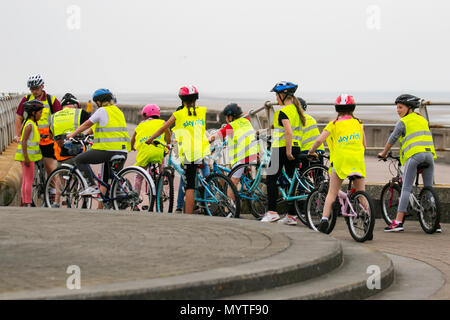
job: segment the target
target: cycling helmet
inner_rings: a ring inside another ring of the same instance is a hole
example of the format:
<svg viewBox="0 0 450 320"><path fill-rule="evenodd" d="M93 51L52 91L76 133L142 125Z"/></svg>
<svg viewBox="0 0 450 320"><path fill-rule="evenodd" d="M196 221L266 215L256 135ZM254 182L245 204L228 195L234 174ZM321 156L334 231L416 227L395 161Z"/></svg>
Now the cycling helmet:
<svg viewBox="0 0 450 320"><path fill-rule="evenodd" d="M237 117L241 116L243 112L242 111L241 107L238 104L234 103L230 103L224 108L223 113L226 116L230 116Z"/></svg>
<svg viewBox="0 0 450 320"><path fill-rule="evenodd" d="M290 82L283 81L278 83L272 88L271 92L282 93L289 95L293 95L296 91L298 87L299 86L295 84Z"/></svg>
<svg viewBox="0 0 450 320"><path fill-rule="evenodd" d="M160 117L160 109L157 105L153 104L149 104L145 106L144 106L141 112L141 114L145 117L157 116Z"/></svg>
<svg viewBox="0 0 450 320"><path fill-rule="evenodd" d="M346 94L342 94L336 99L335 104L336 113L337 112L353 112L356 106L355 101L353 96Z"/></svg>
<svg viewBox="0 0 450 320"><path fill-rule="evenodd" d="M420 105L421 99L413 95L407 94L403 94L396 98L395 103L396 104L400 103L410 108L414 109L419 107Z"/></svg>
<svg viewBox="0 0 450 320"><path fill-rule="evenodd" d="M38 74L29 77L27 83L28 88L36 87L40 86L44 84L44 79L43 81L42 77Z"/></svg>
<svg viewBox="0 0 450 320"><path fill-rule="evenodd" d="M114 97L112 93L109 89L99 89L95 91L93 95L93 101L96 102L103 103L101 102L106 102L110 101L114 99Z"/></svg>
<svg viewBox="0 0 450 320"><path fill-rule="evenodd" d="M32 112L36 112L41 110L44 108L44 104L40 101L35 99L26 102L23 104L24 110L29 116Z"/></svg>
<svg viewBox="0 0 450 320"><path fill-rule="evenodd" d="M75 105L78 107L80 107L80 104L76 97L70 93L66 93L63 97L61 102L61 106L63 107L67 105Z"/></svg>
<svg viewBox="0 0 450 320"><path fill-rule="evenodd" d="M301 105L303 110L306 111L307 109L307 105L306 101L302 98L301 97L297 97L297 98L299 101Z"/></svg>
<svg viewBox="0 0 450 320"><path fill-rule="evenodd" d="M196 100L199 98L199 94L197 89L196 87L192 85L187 85L189 86L184 86L179 89L179 96L182 101L187 100L191 100L189 101Z"/></svg>

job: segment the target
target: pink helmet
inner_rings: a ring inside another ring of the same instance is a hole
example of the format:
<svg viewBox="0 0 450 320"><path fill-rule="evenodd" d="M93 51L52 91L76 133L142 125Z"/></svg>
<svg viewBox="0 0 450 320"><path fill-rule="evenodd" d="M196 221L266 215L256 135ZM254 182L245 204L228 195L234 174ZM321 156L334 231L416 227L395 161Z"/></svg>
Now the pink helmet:
<svg viewBox="0 0 450 320"><path fill-rule="evenodd" d="M160 117L160 109L157 105L153 104L149 104L145 106L144 106L142 110L141 114L146 117L156 116Z"/></svg>
<svg viewBox="0 0 450 320"><path fill-rule="evenodd" d="M192 85L187 85L189 86L184 86L180 88L178 96L182 99L185 97L196 97L194 98L198 99L198 91L196 87Z"/></svg>
<svg viewBox="0 0 450 320"><path fill-rule="evenodd" d="M353 96L346 94L342 94L336 99L335 104L335 108L337 112L350 112L354 111L356 104Z"/></svg>

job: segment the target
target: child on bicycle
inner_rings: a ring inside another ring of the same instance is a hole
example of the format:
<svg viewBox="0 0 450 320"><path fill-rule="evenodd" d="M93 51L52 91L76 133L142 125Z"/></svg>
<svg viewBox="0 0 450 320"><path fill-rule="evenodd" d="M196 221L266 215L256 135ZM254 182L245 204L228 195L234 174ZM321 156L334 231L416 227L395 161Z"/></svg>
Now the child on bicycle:
<svg viewBox="0 0 450 320"><path fill-rule="evenodd" d="M148 169L149 165L153 163L160 165L160 173L161 171L161 166L164 155L164 148L160 145L157 146L145 144L145 141L163 125L165 121L160 118L160 108L154 104L149 104L144 106L141 113L143 119L136 128L131 140L131 149L137 152L135 166L139 166L145 169ZM169 128L156 139L161 142L165 141L166 144L169 144L171 139L171 134ZM141 175L136 178L140 180L135 181L135 189L140 191L143 177Z"/></svg>
<svg viewBox="0 0 450 320"><path fill-rule="evenodd" d="M330 151L330 167L329 172L330 176L329 189L324 206L323 215L317 230L324 233L327 231L329 224L328 220L330 216L332 208L344 179L350 176L356 176L361 178L354 180L354 186L357 191L365 191L365 163L364 154L366 146L366 140L362 122L353 115L356 106L353 96L345 94L341 94L336 100L335 105L337 116L335 120L329 122L308 152L308 155L312 156L318 147L326 140Z"/></svg>
<svg viewBox="0 0 450 320"><path fill-rule="evenodd" d="M223 111L227 122L227 125L208 139L210 143L219 138L223 139L228 136L228 144L227 146L229 158L232 169L242 163L249 163L257 160L259 149L258 142L256 139L255 131L250 121L242 116L243 113L241 107L235 103L231 103L226 106ZM236 171L231 178L232 182L237 186L243 172L244 168L243 168Z"/></svg>
<svg viewBox="0 0 450 320"><path fill-rule="evenodd" d="M425 163L429 166L422 170L423 185L432 187L433 183L434 161L436 155L431 132L427 120L413 111L420 106L420 98L409 94L404 94L397 97L395 102L397 106L397 112L400 118L388 140L383 151L377 155L384 159L393 145L399 140L400 146L400 162L404 166L403 183L397 215L390 226L386 227L384 231L389 232L397 232L404 231L403 222L407 209L410 195L417 171L417 165ZM437 232L442 232L439 226Z"/></svg>
<svg viewBox="0 0 450 320"><path fill-rule="evenodd" d="M174 133L178 143L179 149L182 145L182 156L181 161L184 165L184 169L186 181L185 213L189 214L193 213L195 198L195 184L197 169L202 162L204 157L210 154L210 146L205 132L206 118L206 107L197 107L196 103L199 97L198 91L193 85L188 86L183 86L179 91L179 96L184 107L172 114L168 121L145 142L150 144L173 124L175 124Z"/></svg>
<svg viewBox="0 0 450 320"><path fill-rule="evenodd" d="M37 122L41 117L44 106L43 103L37 100L31 100L23 104L24 110L26 114L25 122L23 126L20 141L15 156L15 160L20 161L22 165L22 185L21 189L22 199L22 206L31 207L32 201L32 194L34 175L34 162L42 159L42 154L39 146L40 136L37 125Z"/></svg>
<svg viewBox="0 0 450 320"><path fill-rule="evenodd" d="M294 94L299 85L289 82L280 82L275 85L271 91L276 93L276 97L278 104L283 107L273 115L273 121L274 130L272 138L271 162L267 177L268 209L261 221L264 222L273 222L279 220L279 223L290 225L297 225L297 219L293 202L289 204L289 212L281 221L279 215L276 210L277 205L278 191L277 182L283 167L285 167L286 173L291 178L299 162L295 158L301 153L302 129L306 125L306 120L300 103Z"/></svg>

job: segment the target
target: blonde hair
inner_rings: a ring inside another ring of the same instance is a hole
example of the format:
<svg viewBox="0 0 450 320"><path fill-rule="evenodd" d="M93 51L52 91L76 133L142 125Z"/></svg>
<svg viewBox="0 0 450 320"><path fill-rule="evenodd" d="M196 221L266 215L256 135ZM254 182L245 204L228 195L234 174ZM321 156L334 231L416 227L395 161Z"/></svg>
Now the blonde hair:
<svg viewBox="0 0 450 320"><path fill-rule="evenodd" d="M280 99L281 98L285 98L281 100L284 101L285 101L285 99L291 98L293 103L296 107L302 124L304 127L306 124L306 118L304 114L303 109L299 100L293 95L288 95L280 93ZM281 96L282 94L284 96L282 97Z"/></svg>

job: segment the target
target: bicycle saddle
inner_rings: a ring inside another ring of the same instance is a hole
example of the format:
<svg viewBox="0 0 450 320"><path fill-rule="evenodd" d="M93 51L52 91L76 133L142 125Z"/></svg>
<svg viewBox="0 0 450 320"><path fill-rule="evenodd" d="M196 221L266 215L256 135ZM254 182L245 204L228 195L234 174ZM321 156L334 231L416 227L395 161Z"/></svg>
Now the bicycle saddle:
<svg viewBox="0 0 450 320"><path fill-rule="evenodd" d="M351 173L348 177L348 178L350 181L354 181L354 180L363 178L361 174L357 173Z"/></svg>

